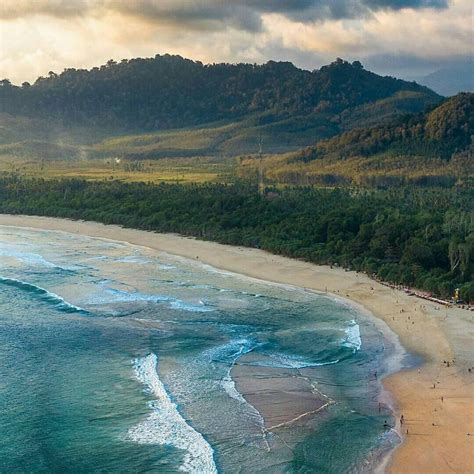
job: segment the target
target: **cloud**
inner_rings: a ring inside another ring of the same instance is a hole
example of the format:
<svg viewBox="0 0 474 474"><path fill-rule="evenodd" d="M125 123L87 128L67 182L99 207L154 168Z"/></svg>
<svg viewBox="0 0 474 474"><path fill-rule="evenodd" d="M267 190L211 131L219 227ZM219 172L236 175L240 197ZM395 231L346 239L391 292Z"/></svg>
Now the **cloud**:
<svg viewBox="0 0 474 474"><path fill-rule="evenodd" d="M138 57L152 57L156 54L177 54L207 63L220 62L265 62L269 60L290 60L300 67L316 69L340 56L348 60L359 60L377 72L404 77L411 77L447 65L452 57L465 58L472 54L472 0L450 0L449 5L443 0L150 0L3 0L0 4L0 74L16 83L31 81L51 70L60 73L65 67L90 68L104 63L108 60Z"/></svg>
<svg viewBox="0 0 474 474"><path fill-rule="evenodd" d="M292 20L284 16L276 14L264 15L265 30L272 32L274 40L278 38L285 48L312 52L322 55L341 56L363 60L369 57L378 56L406 57L415 56L423 60L430 59L448 59L453 56L467 56L472 54L472 8L469 0L456 0L450 9L441 12L437 10L425 10L421 13L415 10L379 11L366 18L358 18L328 21L321 23L305 23Z"/></svg>
<svg viewBox="0 0 474 474"><path fill-rule="evenodd" d="M0 19L9 20L36 15L45 15L59 17L57 18L84 15L94 3L86 0L3 0L0 6Z"/></svg>
<svg viewBox="0 0 474 474"><path fill-rule="evenodd" d="M43 15L62 18L92 15L96 16L104 15L110 12L118 12L125 15L141 17L149 22L179 24L198 29L215 29L231 27L252 32L260 31L262 27L262 16L266 14L279 13L291 20L306 23L343 19L362 18L382 10L419 9L425 8L438 9L447 8L449 0L244 0L71 0L3 0L0 10L0 19L12 19L35 15Z"/></svg>

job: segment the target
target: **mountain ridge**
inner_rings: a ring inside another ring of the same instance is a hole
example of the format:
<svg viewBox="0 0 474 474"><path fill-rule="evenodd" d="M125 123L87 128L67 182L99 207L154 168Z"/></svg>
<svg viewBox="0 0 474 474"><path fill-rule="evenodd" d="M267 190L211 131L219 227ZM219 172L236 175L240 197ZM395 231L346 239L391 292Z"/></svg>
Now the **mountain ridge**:
<svg viewBox="0 0 474 474"><path fill-rule="evenodd" d="M327 138L354 127L355 123L351 119L352 111L358 115L357 125L388 120L403 113L420 111L440 101L441 97L426 87L387 76L383 77L364 69L359 61L350 63L339 58L330 64L314 71L300 70L291 63L270 61L262 65L242 64L221 64L207 65L177 56L158 56L154 58L127 60L117 63L110 60L106 65L88 70L67 69L60 74L50 72L48 78L41 77L33 84L24 83L21 87L12 85L8 80L0 81L0 113L7 117L20 117L25 120L47 120L51 130L67 130L64 136L74 135L76 127L89 128L93 134L100 130L106 135L134 134L200 127L208 129L208 124L219 122L240 124L237 132L228 132L217 141L226 145L204 150L211 154L234 154L247 153L255 149L258 135L264 135L266 151L276 152L285 151L308 145L321 138ZM2 144L15 142L5 133L0 138ZM171 153L177 157L180 152L180 145L171 145ZM153 158L153 150L145 157Z"/></svg>
<svg viewBox="0 0 474 474"><path fill-rule="evenodd" d="M439 69L416 79L418 83L423 84L443 96L453 96L460 92L474 92L474 61L471 57L471 60L467 62L454 63L452 66Z"/></svg>

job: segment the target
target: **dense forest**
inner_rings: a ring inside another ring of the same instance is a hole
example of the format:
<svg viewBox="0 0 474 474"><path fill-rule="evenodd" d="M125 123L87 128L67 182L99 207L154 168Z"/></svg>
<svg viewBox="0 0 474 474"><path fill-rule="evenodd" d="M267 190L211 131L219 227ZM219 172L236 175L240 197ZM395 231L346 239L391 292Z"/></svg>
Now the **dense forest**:
<svg viewBox="0 0 474 474"><path fill-rule="evenodd" d="M297 115L306 115L320 112L336 114L345 109L391 96L401 91L421 92L426 104L435 102L440 99L434 92L422 86L390 77L382 77L365 70L359 62L350 63L340 60L313 72L298 69L292 63L271 61L262 65L240 64L219 64L207 65L177 56L158 55L154 58L126 60L117 63L111 60L106 65L88 70L67 69L59 75L51 71L47 77L39 77L33 85L25 83L20 87L14 86L7 80L0 81L0 112L21 115L62 120L69 123L92 124L102 127L105 122L127 130L153 130L201 124L224 119L237 119L249 114L268 112L267 120Z"/></svg>
<svg viewBox="0 0 474 474"><path fill-rule="evenodd" d="M13 176L0 179L0 213L20 213L90 220L161 232L174 232L230 244L261 248L274 253L318 263L335 264L364 272L390 282L417 287L448 298L458 286L465 301L474 300L474 217L472 192L468 189L446 189L394 188L386 190L358 190L302 188L270 189L262 196L255 187L245 182L228 185L205 184L201 185L183 185L106 182L91 182L79 180L24 180Z"/></svg>

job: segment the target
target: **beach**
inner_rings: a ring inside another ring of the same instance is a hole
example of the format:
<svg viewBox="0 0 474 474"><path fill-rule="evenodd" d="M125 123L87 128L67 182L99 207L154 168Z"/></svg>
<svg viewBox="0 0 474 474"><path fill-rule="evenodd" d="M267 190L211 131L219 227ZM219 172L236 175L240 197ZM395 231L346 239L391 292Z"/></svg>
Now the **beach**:
<svg viewBox="0 0 474 474"><path fill-rule="evenodd" d="M308 263L270 254L261 250L235 247L168 234L160 234L94 223L51 218L0 215L0 225L60 231L100 238L122 241L194 260L222 270L266 281L299 287L330 294L356 303L388 325L408 351L422 358L423 364L412 370L398 372L384 379L383 384L393 399L397 421L403 416L403 424L396 427L404 441L387 461L385 472L425 473L450 472L474 473L474 372L467 369L474 367L474 351L471 344L474 339L474 313L457 308L439 308L436 304L385 286L362 274ZM324 404L325 400L315 401L307 397L307 411L314 411ZM287 418L275 416L269 427L285 422ZM303 393L306 389L303 385L299 393Z"/></svg>

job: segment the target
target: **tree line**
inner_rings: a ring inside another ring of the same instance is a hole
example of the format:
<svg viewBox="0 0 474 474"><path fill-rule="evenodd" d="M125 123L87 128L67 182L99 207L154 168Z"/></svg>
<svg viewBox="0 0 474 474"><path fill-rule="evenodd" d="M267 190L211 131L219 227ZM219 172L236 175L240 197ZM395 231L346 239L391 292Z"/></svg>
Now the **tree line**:
<svg viewBox="0 0 474 474"><path fill-rule="evenodd" d="M62 180L21 179L15 176L0 178L0 213L29 214L90 220L159 232L173 232L223 243L264 249L273 253L321 264L336 264L346 268L365 272L388 282L415 287L445 298L450 297L456 288L460 288L461 297L466 301L474 301L474 218L472 192L468 189L446 188L394 188L383 190L324 189L309 187L270 189L263 195L251 183L185 185L169 184L122 183L116 181L90 182L76 179Z"/></svg>

